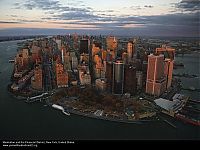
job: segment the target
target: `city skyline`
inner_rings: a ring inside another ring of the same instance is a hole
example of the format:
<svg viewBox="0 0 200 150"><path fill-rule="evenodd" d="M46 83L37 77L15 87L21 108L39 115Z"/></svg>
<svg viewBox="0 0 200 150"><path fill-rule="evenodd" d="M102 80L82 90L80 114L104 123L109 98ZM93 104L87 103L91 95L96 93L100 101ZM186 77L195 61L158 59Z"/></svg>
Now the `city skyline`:
<svg viewBox="0 0 200 150"><path fill-rule="evenodd" d="M139 1L133 0L120 0L116 1L112 0L101 0L101 2L89 0L82 1L78 0L70 0L66 1L62 0L31 0L21 1L23 0L12 1L0 0L0 36L11 35L53 34L60 34L73 33L75 32L83 34L102 34L125 35L136 35L159 36L172 36L195 37L199 37L199 16L200 2L197 0L165 0L161 2L156 0L152 1L144 0Z"/></svg>

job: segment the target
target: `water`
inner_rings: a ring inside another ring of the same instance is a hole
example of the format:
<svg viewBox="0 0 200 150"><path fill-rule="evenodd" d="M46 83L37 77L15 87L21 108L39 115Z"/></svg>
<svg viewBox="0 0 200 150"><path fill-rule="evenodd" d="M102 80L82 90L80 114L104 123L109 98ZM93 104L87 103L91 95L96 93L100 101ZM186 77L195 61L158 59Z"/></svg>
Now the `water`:
<svg viewBox="0 0 200 150"><path fill-rule="evenodd" d="M22 140L44 140L58 139L62 140L85 139L141 139L199 139L199 128L168 118L171 122L177 126L177 128L174 128L168 124L164 122L154 122L143 124L128 124L105 121L83 117L75 115L66 116L62 112L49 107L44 107L43 104L38 103L32 104L28 104L20 100L13 98L7 91L7 86L10 82L10 78L14 64L8 63L8 59L12 58L16 55L17 41L11 41L7 42L0 43L0 111L0 139L3 140L17 139Z"/></svg>
<svg viewBox="0 0 200 150"><path fill-rule="evenodd" d="M182 62L183 62L184 66L184 68L181 68L174 70L174 73L181 73L194 74L199 76L196 78L181 78L182 83L183 87L187 88L191 86L192 87L194 87L198 89L200 88L200 55L199 53L195 53L193 54L185 54L184 56L180 55L174 59L177 61ZM187 91L183 90L185 91L181 91L182 94L187 95L196 100L200 100L200 92L194 91Z"/></svg>

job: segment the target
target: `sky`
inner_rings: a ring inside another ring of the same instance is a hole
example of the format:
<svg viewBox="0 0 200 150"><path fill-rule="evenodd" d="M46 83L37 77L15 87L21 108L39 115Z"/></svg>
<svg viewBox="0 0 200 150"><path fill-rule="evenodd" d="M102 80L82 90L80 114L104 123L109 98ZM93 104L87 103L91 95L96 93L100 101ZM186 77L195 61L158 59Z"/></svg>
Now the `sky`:
<svg viewBox="0 0 200 150"><path fill-rule="evenodd" d="M75 33L86 34L102 34L123 35L132 36L130 35L163 36L172 36L195 37L199 37L199 24L200 0L83 0L14 0L0 0L0 36L10 35L55 34Z"/></svg>

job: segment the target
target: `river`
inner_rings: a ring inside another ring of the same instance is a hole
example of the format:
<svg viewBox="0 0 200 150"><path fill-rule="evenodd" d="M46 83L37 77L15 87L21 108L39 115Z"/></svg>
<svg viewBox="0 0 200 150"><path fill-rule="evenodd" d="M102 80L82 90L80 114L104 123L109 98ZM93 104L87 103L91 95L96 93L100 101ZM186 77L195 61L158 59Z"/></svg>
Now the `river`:
<svg viewBox="0 0 200 150"><path fill-rule="evenodd" d="M96 140L107 139L125 139L129 140L136 139L199 139L199 128L168 118L171 122L177 126L177 128L174 128L165 122L162 121L158 122L152 122L141 124L129 124L106 121L95 119L74 115L66 116L62 112L49 107L45 107L44 105L40 103L28 104L21 100L15 99L7 90L7 86L10 82L10 78L13 68L13 64L8 62L8 60L16 55L17 43L18 41L10 41L6 42L1 42L0 45L0 114L0 140L10 140L12 139L23 140L81 140L86 139L91 140L98 139ZM199 65L197 61L193 64L194 60L198 60L199 58L187 56L188 65L185 67L189 67L193 71L197 70L194 66L198 66ZM195 81L194 81L195 86L197 83ZM190 60L192 62L190 65Z"/></svg>

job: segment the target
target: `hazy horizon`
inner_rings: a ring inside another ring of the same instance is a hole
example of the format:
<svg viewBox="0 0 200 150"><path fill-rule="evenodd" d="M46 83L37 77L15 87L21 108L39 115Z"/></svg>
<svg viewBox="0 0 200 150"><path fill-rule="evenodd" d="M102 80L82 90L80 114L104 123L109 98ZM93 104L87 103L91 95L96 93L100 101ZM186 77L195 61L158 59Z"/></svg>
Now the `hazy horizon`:
<svg viewBox="0 0 200 150"><path fill-rule="evenodd" d="M136 1L138 0L100 0L102 1L87 0L83 1L79 0L23 0L18 0L14 1L10 0L0 0L0 36L32 35L36 35L40 34L49 35L70 33L89 34L97 35L101 34L110 35L108 34L127 36L135 35L142 36L166 36L189 37L199 37L199 20L200 0L165 0L161 1L155 0L151 1L145 0Z"/></svg>

